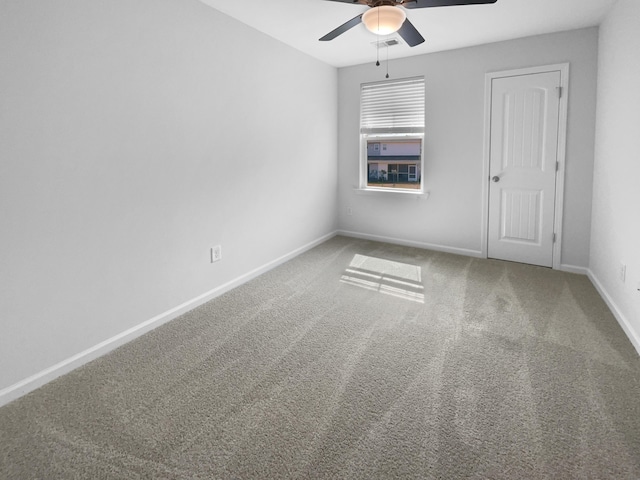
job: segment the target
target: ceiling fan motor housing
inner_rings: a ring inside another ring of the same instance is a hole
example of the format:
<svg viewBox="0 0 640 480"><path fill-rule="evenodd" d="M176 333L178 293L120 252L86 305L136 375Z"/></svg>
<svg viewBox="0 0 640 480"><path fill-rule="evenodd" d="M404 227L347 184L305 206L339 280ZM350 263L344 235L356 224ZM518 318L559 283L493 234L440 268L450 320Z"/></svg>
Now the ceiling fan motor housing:
<svg viewBox="0 0 640 480"><path fill-rule="evenodd" d="M404 9L389 5L381 5L383 6L374 7L366 11L362 17L362 21L368 30L377 35L387 35L395 32L400 29L406 18L406 14Z"/></svg>

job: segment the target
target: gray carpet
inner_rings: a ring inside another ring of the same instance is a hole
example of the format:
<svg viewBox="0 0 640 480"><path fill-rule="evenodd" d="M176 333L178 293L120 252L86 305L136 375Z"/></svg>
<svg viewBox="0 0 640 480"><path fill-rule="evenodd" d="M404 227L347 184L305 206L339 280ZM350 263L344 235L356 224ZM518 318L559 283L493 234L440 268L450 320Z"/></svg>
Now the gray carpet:
<svg viewBox="0 0 640 480"><path fill-rule="evenodd" d="M626 337L586 277L520 264L470 258L338 237L103 357L0 409L0 479L108 478L260 478L410 478L431 479L486 478L537 479L640 478L640 360Z"/></svg>

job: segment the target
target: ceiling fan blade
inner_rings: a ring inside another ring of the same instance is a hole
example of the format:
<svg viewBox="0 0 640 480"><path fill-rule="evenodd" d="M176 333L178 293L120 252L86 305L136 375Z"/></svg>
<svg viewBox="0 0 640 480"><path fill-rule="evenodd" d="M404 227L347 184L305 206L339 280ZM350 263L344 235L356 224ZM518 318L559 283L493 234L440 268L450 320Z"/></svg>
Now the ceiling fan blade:
<svg viewBox="0 0 640 480"><path fill-rule="evenodd" d="M368 5L368 1L366 0L325 0L327 1L331 1L343 3L357 4Z"/></svg>
<svg viewBox="0 0 640 480"><path fill-rule="evenodd" d="M491 4L496 3L497 0L405 0L402 5L404 7L408 9L424 8L449 6L466 5Z"/></svg>
<svg viewBox="0 0 640 480"><path fill-rule="evenodd" d="M405 41L410 47L413 47L420 44L426 40L422 36L408 19L406 19L403 24L401 28L397 32Z"/></svg>
<svg viewBox="0 0 640 480"><path fill-rule="evenodd" d="M362 22L362 14L360 14L327 34L319 39L319 41L329 41L333 39L352 28Z"/></svg>

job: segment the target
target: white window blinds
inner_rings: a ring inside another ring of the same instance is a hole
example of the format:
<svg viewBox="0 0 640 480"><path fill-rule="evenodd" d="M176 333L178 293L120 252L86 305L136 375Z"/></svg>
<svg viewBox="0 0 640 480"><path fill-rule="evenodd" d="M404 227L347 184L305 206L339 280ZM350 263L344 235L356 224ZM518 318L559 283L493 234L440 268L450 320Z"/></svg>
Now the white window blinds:
<svg viewBox="0 0 640 480"><path fill-rule="evenodd" d="M424 133L425 88L424 77L419 77L361 85L361 124L360 133L367 134L414 133Z"/></svg>

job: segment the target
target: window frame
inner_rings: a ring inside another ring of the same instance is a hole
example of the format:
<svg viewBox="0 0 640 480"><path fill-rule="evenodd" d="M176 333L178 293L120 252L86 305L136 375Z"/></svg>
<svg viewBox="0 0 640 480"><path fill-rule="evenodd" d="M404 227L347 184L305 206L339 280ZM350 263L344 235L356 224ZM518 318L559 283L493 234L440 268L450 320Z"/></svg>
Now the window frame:
<svg viewBox="0 0 640 480"><path fill-rule="evenodd" d="M421 195L425 194L425 164L424 160L425 144L426 83L424 76L418 76L392 80L366 83L361 84L360 91L360 110L359 131L360 141L358 190L365 192L377 192ZM369 185L368 150L368 142L373 141L382 143L405 139L420 139L419 178L419 188L406 188L390 186L379 186ZM404 92L404 106L401 98L400 103L380 101L380 94L389 95L391 99L398 97L398 91L393 89L397 84L407 82L410 89ZM416 116L415 107L420 103L412 103L407 110L406 98L422 97L422 110ZM421 93L416 94L415 83L420 83L423 89ZM383 91L386 86L390 86L389 92L377 92L373 89L378 87ZM373 107L374 116L370 115ZM379 111L381 116L375 116Z"/></svg>

